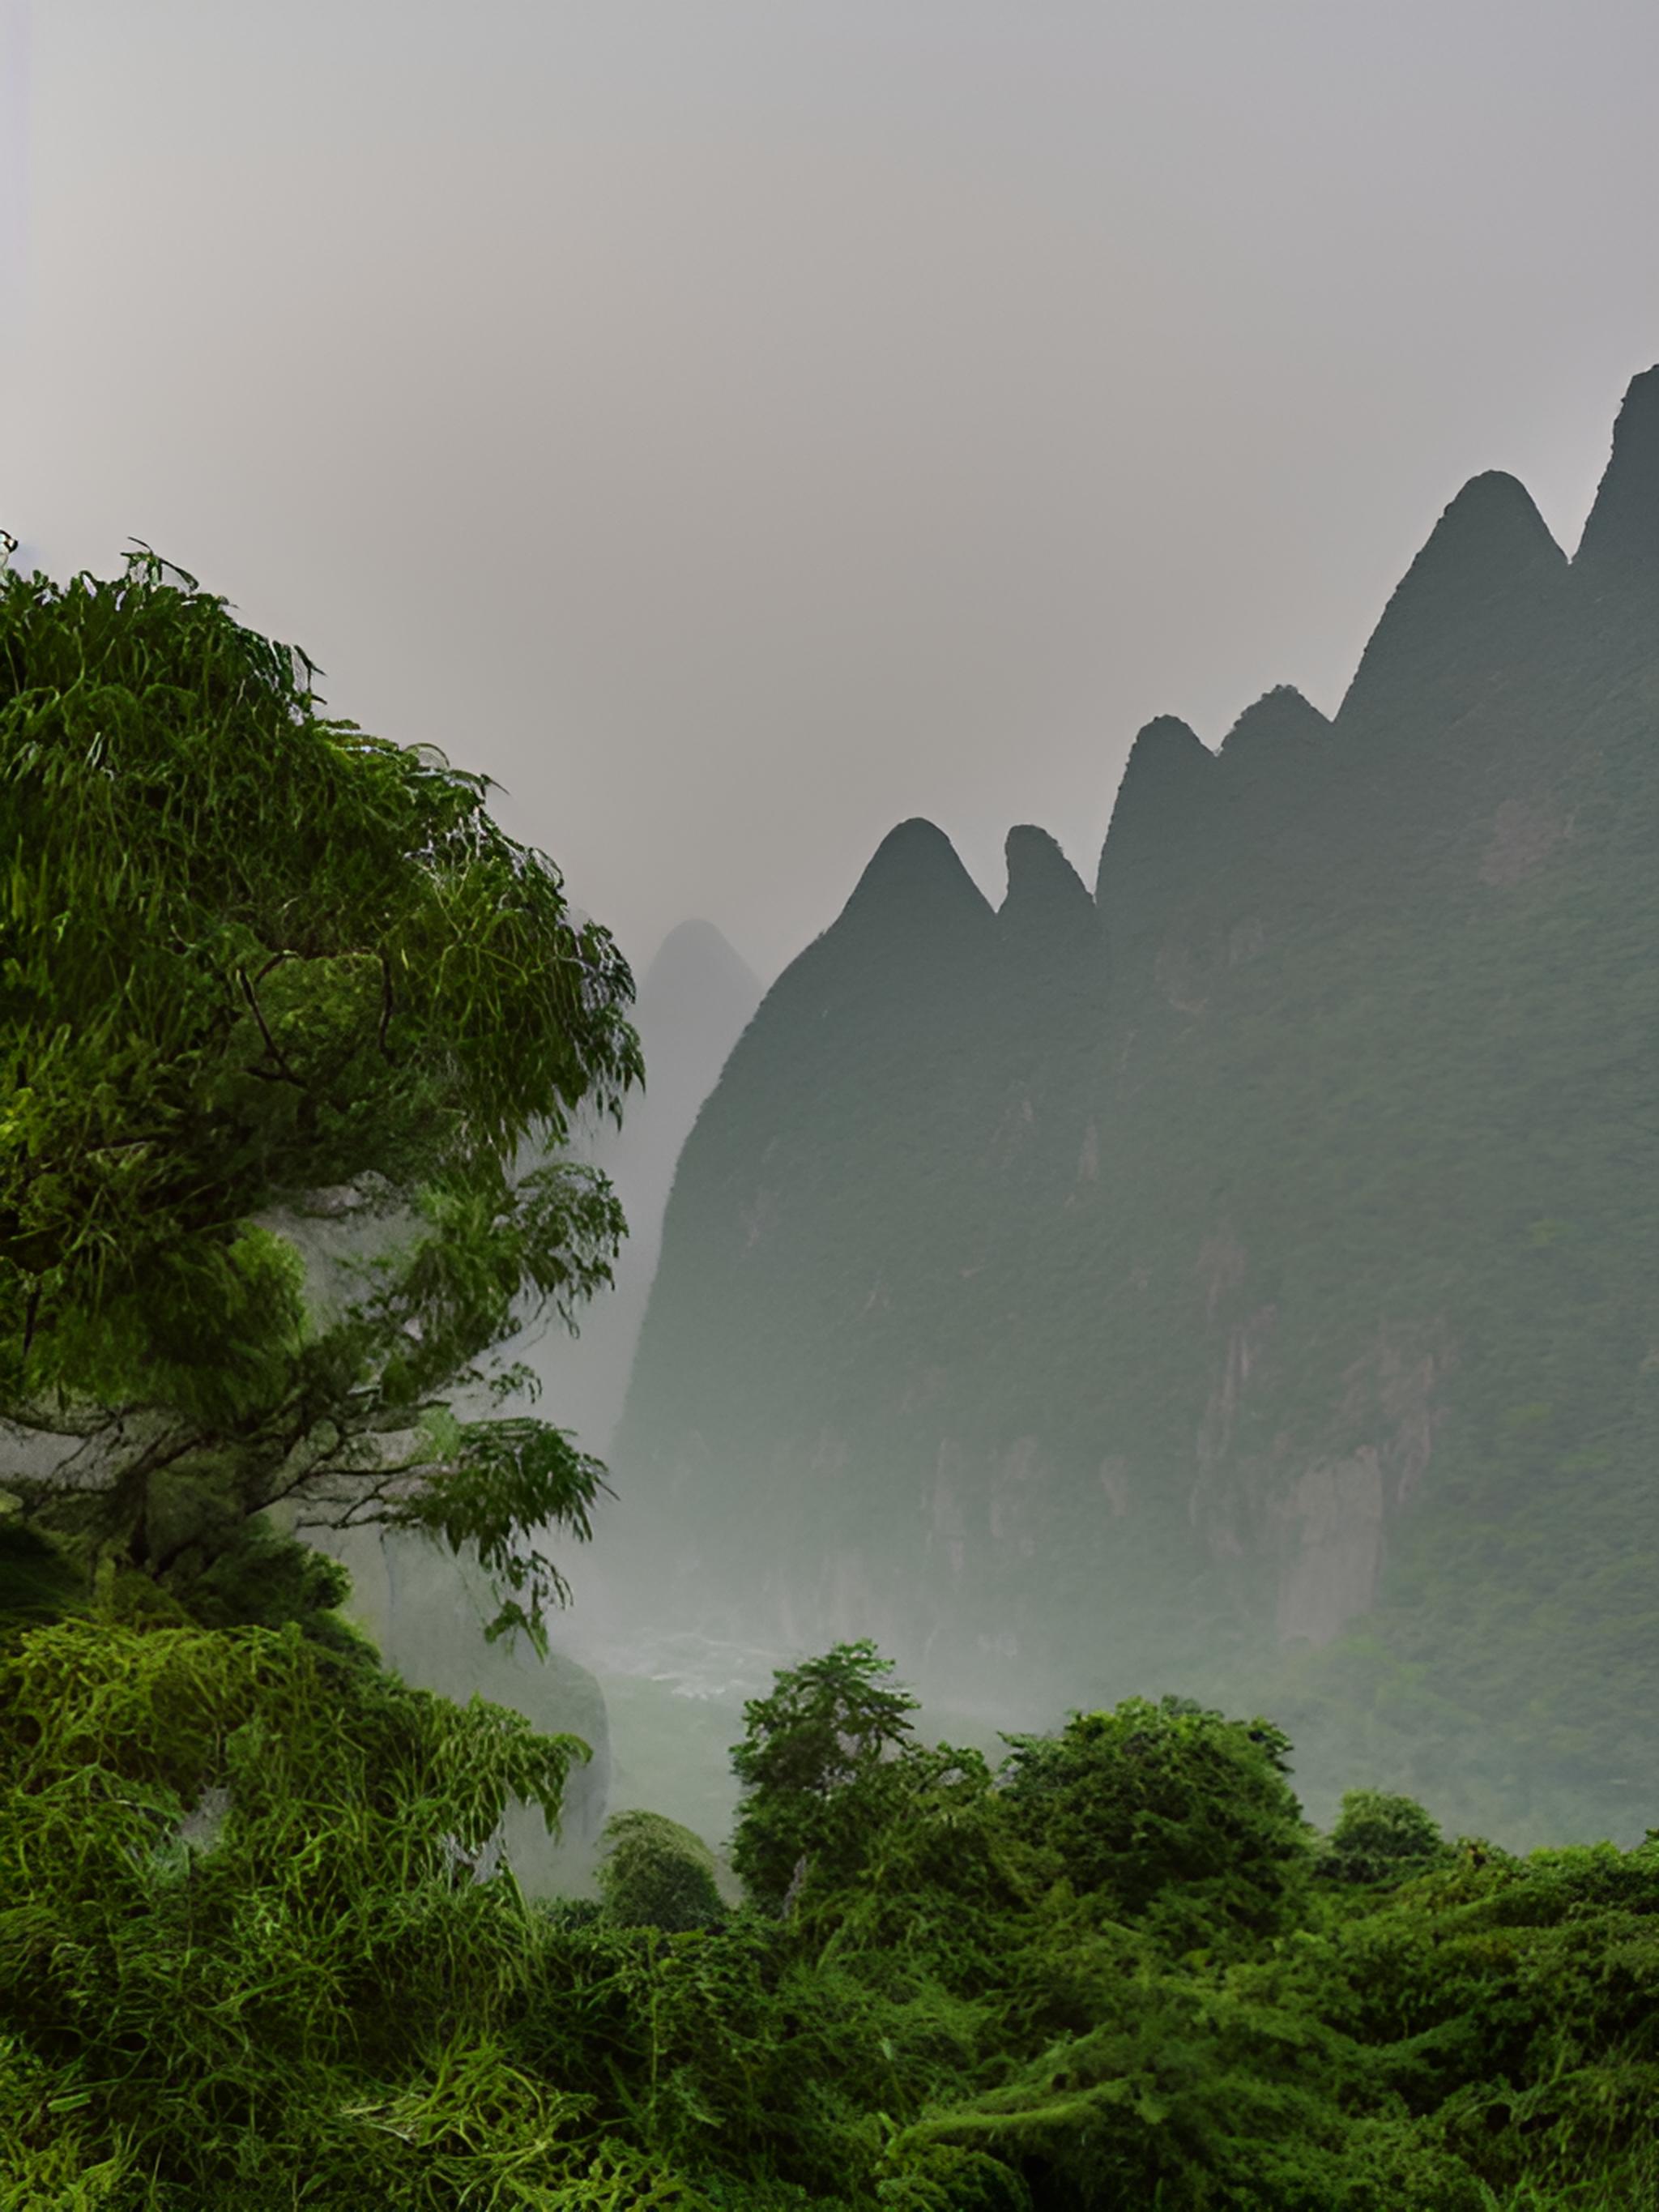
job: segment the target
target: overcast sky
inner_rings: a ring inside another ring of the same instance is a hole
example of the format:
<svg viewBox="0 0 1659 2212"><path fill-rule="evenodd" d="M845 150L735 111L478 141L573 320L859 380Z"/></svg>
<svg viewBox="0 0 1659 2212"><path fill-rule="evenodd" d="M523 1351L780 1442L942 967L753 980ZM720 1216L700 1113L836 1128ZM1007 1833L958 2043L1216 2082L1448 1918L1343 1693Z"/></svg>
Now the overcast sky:
<svg viewBox="0 0 1659 2212"><path fill-rule="evenodd" d="M769 975L831 918L884 832L914 812L938 820L994 897L1007 825L1042 823L1091 876L1129 740L1154 712L1182 714L1212 744L1255 695L1286 680L1332 709L1387 593L1459 483L1489 466L1520 474L1565 543L1577 540L1625 382L1659 358L1659 15L1654 0L0 0L0 519L40 566L111 571L137 535L322 662L334 711L497 776L509 826L549 850L640 964L678 920L707 915Z"/></svg>

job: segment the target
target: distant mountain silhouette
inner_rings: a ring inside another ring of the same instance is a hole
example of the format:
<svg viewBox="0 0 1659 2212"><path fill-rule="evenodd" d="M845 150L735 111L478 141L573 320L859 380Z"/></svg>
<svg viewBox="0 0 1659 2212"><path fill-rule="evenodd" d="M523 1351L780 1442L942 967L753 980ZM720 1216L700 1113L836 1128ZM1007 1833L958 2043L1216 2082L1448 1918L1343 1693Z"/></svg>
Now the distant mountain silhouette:
<svg viewBox="0 0 1659 2212"><path fill-rule="evenodd" d="M603 1457L611 1449L659 1249L663 1217L680 1151L732 1048L760 1002L762 984L717 928L708 921L693 919L670 932L643 974L634 1012L646 1061L646 1089L629 1101L621 1130L606 1122L587 1132L582 1152L609 1175L623 1201L629 1231L616 1267L615 1282L582 1314L580 1336L573 1341L559 1334L542 1340L528 1354L540 1369L560 1425L574 1429L584 1448Z"/></svg>
<svg viewBox="0 0 1659 2212"><path fill-rule="evenodd" d="M1334 721L1283 686L1245 710L1215 754L1170 717L1142 730L1120 787L1091 902L1052 839L1025 827L1010 836L1008 896L994 915L936 828L908 822L884 842L836 922L777 980L731 1056L682 1156L613 1468L635 1516L612 1564L659 1620L798 1649L872 1633L924 1689L995 1705L1013 1682L1062 1707L1171 1688L1273 1712L1298 1743L1298 1786L1316 1809L1362 1781L1420 1795L1449 1823L1517 1841L1577 1833L1635 1837L1659 1819L1659 369L1633 382L1581 550L1570 564L1512 477L1479 476L1451 501L1387 606Z"/></svg>

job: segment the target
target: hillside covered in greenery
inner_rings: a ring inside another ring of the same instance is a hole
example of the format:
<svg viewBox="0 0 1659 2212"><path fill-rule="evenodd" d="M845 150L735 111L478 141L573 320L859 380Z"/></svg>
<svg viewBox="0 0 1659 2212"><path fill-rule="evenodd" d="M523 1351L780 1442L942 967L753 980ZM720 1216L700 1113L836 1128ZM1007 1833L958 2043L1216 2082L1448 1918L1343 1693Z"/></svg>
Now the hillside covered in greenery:
<svg viewBox="0 0 1659 2212"><path fill-rule="evenodd" d="M1482 475L1456 495L1389 604L1334 721L1286 688L1255 702L1213 753L1177 720L1154 720L1135 743L1091 892L1041 830L1012 833L1006 901L994 912L935 828L908 822L882 844L838 920L780 978L738 1046L682 1157L613 1474L635 1518L611 1534L653 1617L797 1650L868 1632L927 1689L1006 1705L1011 1684L1054 1709L1153 1687L1261 1705L1292 1731L1309 1802L1328 1816L1349 1785L1389 1786L1513 1844L1644 1833L1659 1774L1659 368L1632 384L1594 512L1570 561L1513 477Z"/></svg>

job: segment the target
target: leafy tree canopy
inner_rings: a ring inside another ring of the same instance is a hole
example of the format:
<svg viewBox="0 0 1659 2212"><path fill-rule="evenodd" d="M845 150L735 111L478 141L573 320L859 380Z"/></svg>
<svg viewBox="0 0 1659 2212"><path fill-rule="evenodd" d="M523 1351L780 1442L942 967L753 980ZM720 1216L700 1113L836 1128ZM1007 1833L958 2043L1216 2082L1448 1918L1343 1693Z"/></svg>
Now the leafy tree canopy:
<svg viewBox="0 0 1659 2212"><path fill-rule="evenodd" d="M71 1535L106 1573L127 1567L186 1591L266 1509L292 1500L305 1522L416 1526L478 1554L512 1592L496 1624L532 1628L560 1577L526 1534L551 1522L582 1534L601 1471L559 1431L531 1418L460 1419L466 1394L503 1399L530 1379L490 1357L537 1306L566 1322L608 1275L625 1224L605 1179L556 1156L578 1109L613 1114L641 1073L628 967L605 930L571 915L556 866L503 834L487 811L488 780L323 714L309 659L240 625L224 602L145 550L118 580L0 578L0 1411L19 1453L9 1486L37 1523Z"/></svg>
<svg viewBox="0 0 1659 2212"><path fill-rule="evenodd" d="M1219 1935L1257 1938L1275 1932L1302 1889L1310 1866L1311 1839L1286 1777L1291 1746L1282 1732L1264 1720L1235 1721L1180 1697L1126 1699L1112 1711L1073 1714L1056 1736L1012 1736L1004 1794L1028 1833L1056 1850L1075 1889L1106 1894L1127 1917L1146 1918L1172 1938L1213 1944Z"/></svg>
<svg viewBox="0 0 1659 2212"><path fill-rule="evenodd" d="M893 1761L906 1744L918 1699L881 1681L895 1662L881 1657L872 1640L842 1644L794 1668L776 1670L772 1695L744 1704L745 1738L731 1750L732 1767L744 1791L731 1854L732 1866L756 1900L777 1907L810 1869L831 1879L843 1878L860 1859L875 1829L895 1804Z"/></svg>
<svg viewBox="0 0 1659 2212"><path fill-rule="evenodd" d="M1319 1855L1318 1871L1323 1880L1355 1885L1400 1881L1425 1872L1455 1857L1430 1813L1408 1796L1369 1790L1345 1792L1340 1816Z"/></svg>

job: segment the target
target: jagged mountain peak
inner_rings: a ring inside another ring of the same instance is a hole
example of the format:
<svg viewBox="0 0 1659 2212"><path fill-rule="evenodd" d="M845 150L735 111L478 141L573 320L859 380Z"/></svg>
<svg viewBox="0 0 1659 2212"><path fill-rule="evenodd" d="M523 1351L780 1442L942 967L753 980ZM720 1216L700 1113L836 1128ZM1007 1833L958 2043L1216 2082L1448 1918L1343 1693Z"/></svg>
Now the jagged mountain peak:
<svg viewBox="0 0 1659 2212"><path fill-rule="evenodd" d="M1071 911L1091 903L1086 889L1055 839L1048 831L1033 825L1017 825L1009 831L1005 844L1008 889L1000 914L1006 919L1034 912Z"/></svg>
<svg viewBox="0 0 1659 2212"><path fill-rule="evenodd" d="M1610 572L1659 565L1659 364L1636 376L1628 387L1614 426L1611 455L1575 556L1574 569L1599 580Z"/></svg>
<svg viewBox="0 0 1659 2212"><path fill-rule="evenodd" d="M1357 1713L1386 1775L1462 1832L1641 1834L1625 1778L1659 1768L1659 1705L1631 1692L1656 1667L1645 1559L1630 1552L1653 1468L1652 1253L1659 1243L1658 1048L1644 1016L1658 936L1659 750L1651 742L1659 630L1621 586L1579 587L1518 483L1493 475L1460 494L1399 590L1337 733L1289 690L1258 700L1214 755L1172 717L1142 731L1114 811L1095 933L1014 926L1075 898L1051 841L1024 827L1009 841L1010 892L994 924L956 927L950 916L988 913L932 825L903 824L873 861L850 912L774 986L687 1145L617 1464L646 1529L627 1568L642 1619L792 1653L866 1634L957 1704L1041 1680L1050 1710L1108 1703L1136 1683L1296 1717L1299 1771L1331 1808L1350 1784ZM1620 428L1618 470L1634 465L1652 384L1644 382Z"/></svg>
<svg viewBox="0 0 1659 2212"><path fill-rule="evenodd" d="M1152 718L1137 732L1126 768L1123 789L1133 781L1165 781L1194 773L1201 774L1214 757L1189 725L1176 715L1164 714Z"/></svg>
<svg viewBox="0 0 1659 2212"><path fill-rule="evenodd" d="M750 1018L762 996L763 984L717 927L705 920L690 920L669 933L651 962L640 985L634 1018L646 1048L649 1085L661 1059L684 1060L699 1071L696 1080L702 1081L702 1062L713 1055L706 1079L711 1082L726 1050Z"/></svg>
<svg viewBox="0 0 1659 2212"><path fill-rule="evenodd" d="M1491 471L1469 480L1450 502L1392 596L1373 634L1336 719L1339 729L1389 717L1408 701L1420 711L1429 690L1478 686L1526 644L1565 576L1568 563L1524 486L1506 472ZM1451 711L1462 702L1448 699Z"/></svg>
<svg viewBox="0 0 1659 2212"><path fill-rule="evenodd" d="M1012 828L1005 842L1008 889L997 918L1001 941L1020 969L1044 970L1077 953L1091 961L1100 941L1100 921L1095 902L1055 840L1046 831L1031 824Z"/></svg>
<svg viewBox="0 0 1659 2212"><path fill-rule="evenodd" d="M1097 898L1103 904L1118 887L1127 887L1127 871L1147 862L1160 869L1173 848L1178 849L1189 841L1195 818L1215 789L1216 759L1189 726L1177 717L1164 714L1144 725L1133 742L1115 799L1097 878Z"/></svg>
<svg viewBox="0 0 1659 2212"><path fill-rule="evenodd" d="M971 923L990 917L990 905L969 873L945 833L924 817L912 817L890 830L868 862L840 916L836 927L870 916L884 925L918 922L945 925L953 918Z"/></svg>
<svg viewBox="0 0 1659 2212"><path fill-rule="evenodd" d="M676 998L688 988L727 992L732 998L758 999L760 981L715 925L703 919L690 919L678 925L664 939L647 969L640 990L640 1005Z"/></svg>
<svg viewBox="0 0 1659 2212"><path fill-rule="evenodd" d="M1332 725L1294 686L1284 684L1273 687L1243 711L1224 738L1218 757L1230 768L1278 758L1301 747L1319 743L1330 735Z"/></svg>

